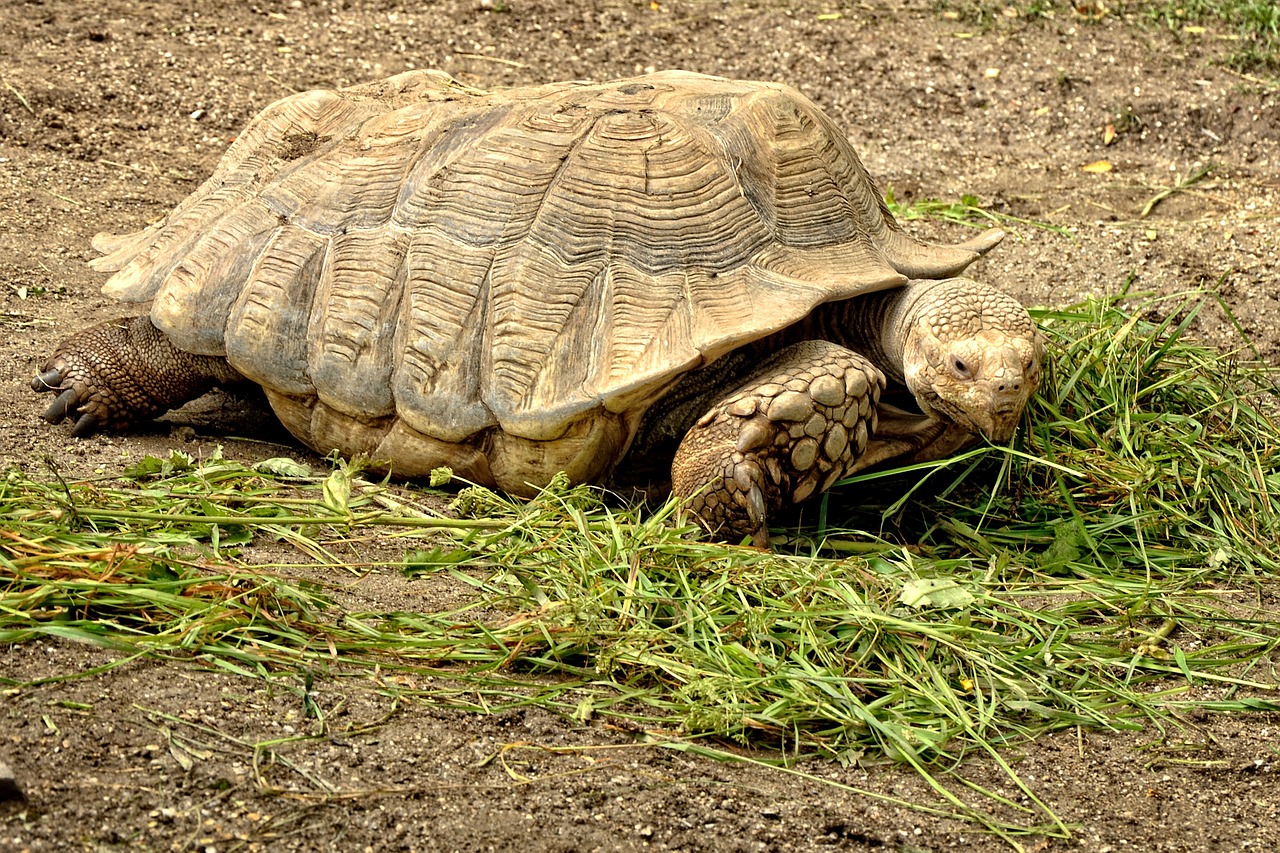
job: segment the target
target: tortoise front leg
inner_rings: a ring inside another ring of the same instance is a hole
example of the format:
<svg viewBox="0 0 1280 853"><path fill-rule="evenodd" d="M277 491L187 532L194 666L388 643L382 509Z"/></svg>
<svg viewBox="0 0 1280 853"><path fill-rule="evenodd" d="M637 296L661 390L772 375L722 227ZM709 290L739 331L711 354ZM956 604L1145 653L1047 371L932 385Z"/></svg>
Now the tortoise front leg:
<svg viewBox="0 0 1280 853"><path fill-rule="evenodd" d="M116 431L148 419L198 397L216 385L243 380L224 358L189 354L175 347L145 316L110 321L75 334L58 345L39 376L30 383L33 390L58 394L43 416L51 424L76 416L72 436L85 437L99 430Z"/></svg>
<svg viewBox="0 0 1280 853"><path fill-rule="evenodd" d="M875 432L862 453L844 474L848 476L888 460L893 460L904 465L922 463L947 457L975 442L978 438L975 434L954 423L947 423L919 413L910 413L882 401L878 404Z"/></svg>
<svg viewBox="0 0 1280 853"><path fill-rule="evenodd" d="M726 538L749 537L757 547L768 547L768 516L787 503L797 503L830 487L860 459L876 431L879 396L885 385L884 375L862 356L846 348L824 341L807 341L786 348L769 359L739 387L713 403L683 439L672 464L672 491L685 499L700 524L714 535Z"/></svg>

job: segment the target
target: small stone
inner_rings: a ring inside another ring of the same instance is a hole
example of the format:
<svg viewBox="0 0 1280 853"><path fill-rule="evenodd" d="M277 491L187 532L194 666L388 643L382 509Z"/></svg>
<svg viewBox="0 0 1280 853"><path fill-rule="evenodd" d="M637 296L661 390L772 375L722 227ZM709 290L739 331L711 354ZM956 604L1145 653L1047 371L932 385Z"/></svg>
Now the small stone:
<svg viewBox="0 0 1280 853"><path fill-rule="evenodd" d="M810 386L809 393L816 402L823 405L834 407L840 405L845 399L845 384L835 377L828 374L817 377Z"/></svg>
<svg viewBox="0 0 1280 853"><path fill-rule="evenodd" d="M12 770L4 761L0 760L0 802L16 802L25 800L25 796L18 784Z"/></svg>
<svg viewBox="0 0 1280 853"><path fill-rule="evenodd" d="M813 412L812 400L807 394L794 391L784 391L773 399L770 403L767 412L767 416L770 420L791 422L806 421Z"/></svg>
<svg viewBox="0 0 1280 853"><path fill-rule="evenodd" d="M816 460L819 446L816 440L807 437L795 443L790 456L791 464L796 471L808 471L814 464Z"/></svg>

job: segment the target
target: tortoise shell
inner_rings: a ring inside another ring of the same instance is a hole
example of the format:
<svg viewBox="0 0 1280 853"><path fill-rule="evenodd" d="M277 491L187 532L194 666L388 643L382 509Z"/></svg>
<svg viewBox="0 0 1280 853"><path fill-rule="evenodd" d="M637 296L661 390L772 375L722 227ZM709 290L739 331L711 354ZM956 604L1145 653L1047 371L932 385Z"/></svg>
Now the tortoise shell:
<svg viewBox="0 0 1280 853"><path fill-rule="evenodd" d="M902 233L846 138L814 104L792 88L673 71L602 84L564 83L492 92L472 90L437 72L411 71L376 83L290 95L262 111L231 146L211 177L160 223L126 237L98 235L96 269L115 271L103 291L126 301L153 301L150 320L184 351L225 357L238 372L262 386L287 427L312 448L388 460L397 474L415 477L443 464L476 481L526 493L563 468L576 480L598 480L623 454L645 410L688 371L803 319L816 305L960 271L1000 237L996 233L950 248L924 245Z"/></svg>

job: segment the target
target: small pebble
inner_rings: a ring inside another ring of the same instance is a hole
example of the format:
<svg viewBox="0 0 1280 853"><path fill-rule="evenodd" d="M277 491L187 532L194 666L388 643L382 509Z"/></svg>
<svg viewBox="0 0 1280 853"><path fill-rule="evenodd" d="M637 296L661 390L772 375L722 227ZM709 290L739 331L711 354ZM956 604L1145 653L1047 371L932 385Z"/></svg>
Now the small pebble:
<svg viewBox="0 0 1280 853"><path fill-rule="evenodd" d="M11 768L4 761L0 760L0 802L23 801L25 796L19 786Z"/></svg>

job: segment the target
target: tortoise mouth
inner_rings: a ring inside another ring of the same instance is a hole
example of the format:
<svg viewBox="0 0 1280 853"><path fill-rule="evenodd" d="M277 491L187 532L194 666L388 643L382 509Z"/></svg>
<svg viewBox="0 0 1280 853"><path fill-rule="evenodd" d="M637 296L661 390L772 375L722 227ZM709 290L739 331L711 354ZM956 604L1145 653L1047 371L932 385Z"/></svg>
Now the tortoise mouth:
<svg viewBox="0 0 1280 853"><path fill-rule="evenodd" d="M989 440L996 444L1006 444L1012 439L1016 431L1019 419L1011 416L1002 417L998 416L991 430L982 432Z"/></svg>
<svg viewBox="0 0 1280 853"><path fill-rule="evenodd" d="M910 403L901 407L915 413L941 421L947 421L976 436L982 436L994 444L1004 444L1009 442L1016 431L1021 415L1021 407L1010 403L989 412L974 413L955 403L937 395L930 395L923 406L908 395L904 395L903 404Z"/></svg>

